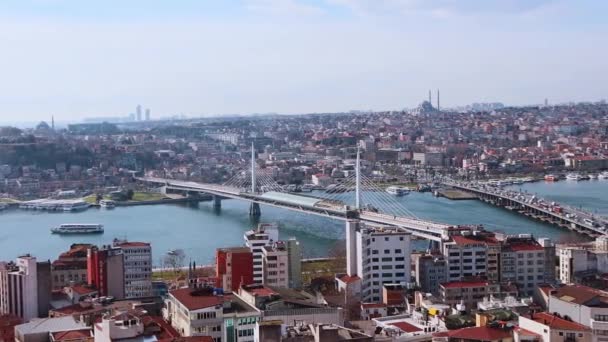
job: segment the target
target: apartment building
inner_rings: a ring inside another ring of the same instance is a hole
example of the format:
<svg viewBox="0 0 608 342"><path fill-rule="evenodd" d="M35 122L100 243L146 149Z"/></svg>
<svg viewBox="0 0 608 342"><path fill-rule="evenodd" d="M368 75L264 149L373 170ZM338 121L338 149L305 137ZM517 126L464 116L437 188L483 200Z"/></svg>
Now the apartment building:
<svg viewBox="0 0 608 342"><path fill-rule="evenodd" d="M75 244L70 247L70 250L60 254L57 260L52 262L52 286L53 290L59 290L71 284L85 284L87 281L87 250L93 246L89 244Z"/></svg>
<svg viewBox="0 0 608 342"><path fill-rule="evenodd" d="M125 298L123 249L106 245L100 248L93 246L87 250L87 283L98 290L100 296L110 296L120 300Z"/></svg>
<svg viewBox="0 0 608 342"><path fill-rule="evenodd" d="M432 255L428 254L426 255L422 255L415 259L415 273L416 283L425 293L438 293L440 284L447 282L447 263L443 255Z"/></svg>
<svg viewBox="0 0 608 342"><path fill-rule="evenodd" d="M447 282L455 282L470 277L487 277L487 279L498 279L498 264L499 256L497 252L500 247L500 243L495 237L493 233L477 230L463 230L450 237L450 241L443 244L443 254L447 261Z"/></svg>
<svg viewBox="0 0 608 342"><path fill-rule="evenodd" d="M598 273L608 273L608 237L602 236L597 238L595 242L582 244L559 246L557 252L559 259L559 280L563 283L570 284L587 275Z"/></svg>
<svg viewBox="0 0 608 342"><path fill-rule="evenodd" d="M113 246L121 249L124 261L124 293L126 299L148 297L152 296L152 255L150 243L138 242L131 242L124 240L114 240Z"/></svg>
<svg viewBox="0 0 608 342"><path fill-rule="evenodd" d="M358 276L361 280L361 302L378 302L382 300L382 284L405 284L411 282L411 260L410 233L393 227L373 226L350 220L347 224L347 272L350 277Z"/></svg>
<svg viewBox="0 0 608 342"><path fill-rule="evenodd" d="M227 248L221 248L216 250L216 276L219 282L218 286L223 288L226 292L233 291L237 291L241 285L248 285L253 283L253 255L249 248L245 247L231 247Z"/></svg>
<svg viewBox="0 0 608 342"><path fill-rule="evenodd" d="M483 298L492 295L497 296L501 296L501 288L499 284L481 280L472 280L470 281L459 281L440 284L440 295L443 303L452 306L463 304L468 309L477 309L477 302L483 301Z"/></svg>
<svg viewBox="0 0 608 342"><path fill-rule="evenodd" d="M553 281L553 276L547 276L546 264L547 260L545 248L533 238L531 234L520 234L517 236L509 236L503 241L500 254L501 258L501 270L500 281L503 283L513 283L517 284L521 295L532 295L535 287L538 285ZM554 261L552 257L549 262Z"/></svg>
<svg viewBox="0 0 608 342"><path fill-rule="evenodd" d="M289 260L288 251L286 245L283 241L279 241L270 245L262 247L262 252L263 256L262 259L264 274L263 283L270 286L279 287L289 287Z"/></svg>
<svg viewBox="0 0 608 342"><path fill-rule="evenodd" d="M38 285L37 263L36 258L29 255L18 257L14 263L4 263L0 264L0 315L13 315L19 317L25 321L28 321L39 316Z"/></svg>
<svg viewBox="0 0 608 342"><path fill-rule="evenodd" d="M240 342L252 342L254 338L254 331L256 323L261 319L260 311L248 304L236 294L223 294L215 292L213 288L201 288L195 289L184 288L170 291L165 303L166 307L163 311L163 316L184 337L197 336L211 336L215 342L229 341Z"/></svg>
<svg viewBox="0 0 608 342"><path fill-rule="evenodd" d="M245 244L250 250L253 255L253 282L259 284L263 283L264 276L263 263L262 259L263 255L262 248L276 242L279 238L278 225L271 223L260 223L256 230L249 230L244 235Z"/></svg>

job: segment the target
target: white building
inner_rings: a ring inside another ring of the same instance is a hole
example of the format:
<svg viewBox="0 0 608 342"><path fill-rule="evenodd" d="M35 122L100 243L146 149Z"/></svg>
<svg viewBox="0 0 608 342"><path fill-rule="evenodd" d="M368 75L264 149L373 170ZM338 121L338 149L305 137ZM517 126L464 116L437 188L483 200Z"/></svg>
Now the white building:
<svg viewBox="0 0 608 342"><path fill-rule="evenodd" d="M4 264L0 265L0 314L12 314L21 318L26 322L34 318L38 317L38 308L37 265L36 258L28 255L17 257L15 264Z"/></svg>
<svg viewBox="0 0 608 342"><path fill-rule="evenodd" d="M463 278L477 276L488 276L488 279L496 280L494 274L498 274L498 266L499 242L494 238L493 234L482 231L463 230L458 234L452 235L450 241L443 244L443 254L447 262L447 282L452 282L459 281ZM492 266L492 270L488 269Z"/></svg>
<svg viewBox="0 0 608 342"><path fill-rule="evenodd" d="M361 278L361 302L379 302L382 298L382 285L387 283L396 284L411 283L411 258L410 233L393 227L369 226L356 221L347 221L347 272L349 276L357 276Z"/></svg>
<svg viewBox="0 0 608 342"><path fill-rule="evenodd" d="M285 288L289 287L289 258L287 248L283 241L278 241L271 245L262 247L263 258L262 259L264 274L263 283L273 287Z"/></svg>
<svg viewBox="0 0 608 342"><path fill-rule="evenodd" d="M114 246L118 247L123 251L124 265L124 287L126 299L148 297L152 296L152 260L151 247L149 243L120 241L114 240Z"/></svg>
<svg viewBox="0 0 608 342"><path fill-rule="evenodd" d="M519 316L519 320L518 324L520 329L514 330L516 341L529 341L523 338L526 334L532 333L541 338L535 340L541 342L566 341L589 342L593 340L592 332L590 328L582 324L570 321L546 312L532 313L530 317L523 315Z"/></svg>
<svg viewBox="0 0 608 342"><path fill-rule="evenodd" d="M573 246L558 246L557 251L559 259L559 278L562 283L570 284L575 282L575 276L587 272L608 273L608 238L603 236L598 238L594 243L586 244L580 244Z"/></svg>
<svg viewBox="0 0 608 342"><path fill-rule="evenodd" d="M259 284L263 283L264 276L263 263L263 255L262 248L276 242L279 238L278 225L273 223L260 223L256 230L249 230L244 234L245 244L251 251L253 255L253 282Z"/></svg>
<svg viewBox="0 0 608 342"><path fill-rule="evenodd" d="M590 327L593 332L592 341L604 342L608 340L608 308L605 303L608 302L608 292L595 289L580 285L566 285L550 291L548 303L548 312L559 314L563 319L570 319L585 326Z"/></svg>
<svg viewBox="0 0 608 342"><path fill-rule="evenodd" d="M110 342L118 340L136 339L138 337L143 337L144 331L144 325L138 317L134 315L126 313L122 313L111 317L104 317L100 323L94 325L94 342Z"/></svg>

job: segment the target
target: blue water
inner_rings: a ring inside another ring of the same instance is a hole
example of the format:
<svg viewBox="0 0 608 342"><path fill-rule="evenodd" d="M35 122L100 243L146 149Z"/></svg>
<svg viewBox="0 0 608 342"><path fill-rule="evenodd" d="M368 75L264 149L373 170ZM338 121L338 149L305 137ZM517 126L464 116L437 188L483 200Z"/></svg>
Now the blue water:
<svg viewBox="0 0 608 342"><path fill-rule="evenodd" d="M225 200L220 211L213 210L211 203L202 203L197 207L182 205L169 205L121 207L110 210L92 209L78 213L50 213L16 210L0 211L0 260L10 260L21 254L30 253L41 259L55 259L60 252L67 250L72 243L83 242L101 245L110 243L115 237L152 243L155 264L159 264L160 257L170 249L183 249L189 258L200 264L208 264L212 262L216 247L243 245L243 233L258 223L248 217L248 203L233 200ZM487 229L509 233L532 233L536 236L549 237L557 241L583 238L567 230L531 220L515 213L474 200L462 201L453 201L443 198L436 198L428 193L412 193L408 196L393 199L404 205L417 217L454 224L483 224ZM295 237L302 242L304 257L324 256L343 239L343 222L271 207L262 206L261 222L279 222L281 238ZM555 201L588 207L600 213L606 213L608 208L608 181L594 181L571 183L563 181L555 183L537 183L523 185L522 189L550 198ZM49 228L62 223L100 223L105 225L105 233L101 235L64 236L50 234ZM422 248L425 243L417 242L416 247ZM351 198L353 194L343 194L347 198ZM368 194L366 198L374 198Z"/></svg>

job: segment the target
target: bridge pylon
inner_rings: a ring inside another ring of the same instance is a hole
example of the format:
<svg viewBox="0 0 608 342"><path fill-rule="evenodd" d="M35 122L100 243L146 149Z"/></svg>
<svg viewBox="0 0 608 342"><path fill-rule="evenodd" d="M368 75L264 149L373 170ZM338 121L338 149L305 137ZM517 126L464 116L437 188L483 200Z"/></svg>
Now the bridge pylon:
<svg viewBox="0 0 608 342"><path fill-rule="evenodd" d="M250 205L249 212L249 216L253 217L257 217L261 216L261 211L259 203L252 202Z"/></svg>

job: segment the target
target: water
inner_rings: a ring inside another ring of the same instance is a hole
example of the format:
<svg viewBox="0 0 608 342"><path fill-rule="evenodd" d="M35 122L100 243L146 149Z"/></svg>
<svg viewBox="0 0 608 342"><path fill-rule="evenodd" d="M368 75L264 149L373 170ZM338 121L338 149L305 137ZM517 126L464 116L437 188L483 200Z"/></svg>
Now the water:
<svg viewBox="0 0 608 342"><path fill-rule="evenodd" d="M0 211L0 260L10 260L21 254L30 253L41 259L54 259L72 243L83 242L101 245L110 243L115 237L152 243L155 264L159 264L160 257L170 249L183 249L189 258L200 264L211 264L217 247L238 246L243 245L243 233L257 223L248 217L248 203L235 200L225 200L220 211L213 210L211 202L202 203L197 207L182 205L168 205L120 207L111 210L93 209L78 213L51 213L16 210ZM408 196L392 199L402 202L418 217L453 224L483 224L487 229L509 233L530 233L540 237L549 237L557 241L577 239L582 238L565 229L534 221L521 215L474 200L464 201L453 201L443 198L436 198L428 193L412 193ZM343 222L271 207L262 206L261 222L279 222L281 238L297 237L303 247L304 257L326 256L344 237ZM568 182L563 181L555 183L535 183L518 186L525 190L557 201L593 209L600 213L606 213L608 206L608 181ZM100 223L105 225L105 233L101 235L87 235L71 236L50 234L49 228L62 223ZM366 194L363 199L371 199L379 194ZM425 247L423 242L416 242L415 246L419 248ZM350 198L352 194L341 195Z"/></svg>

